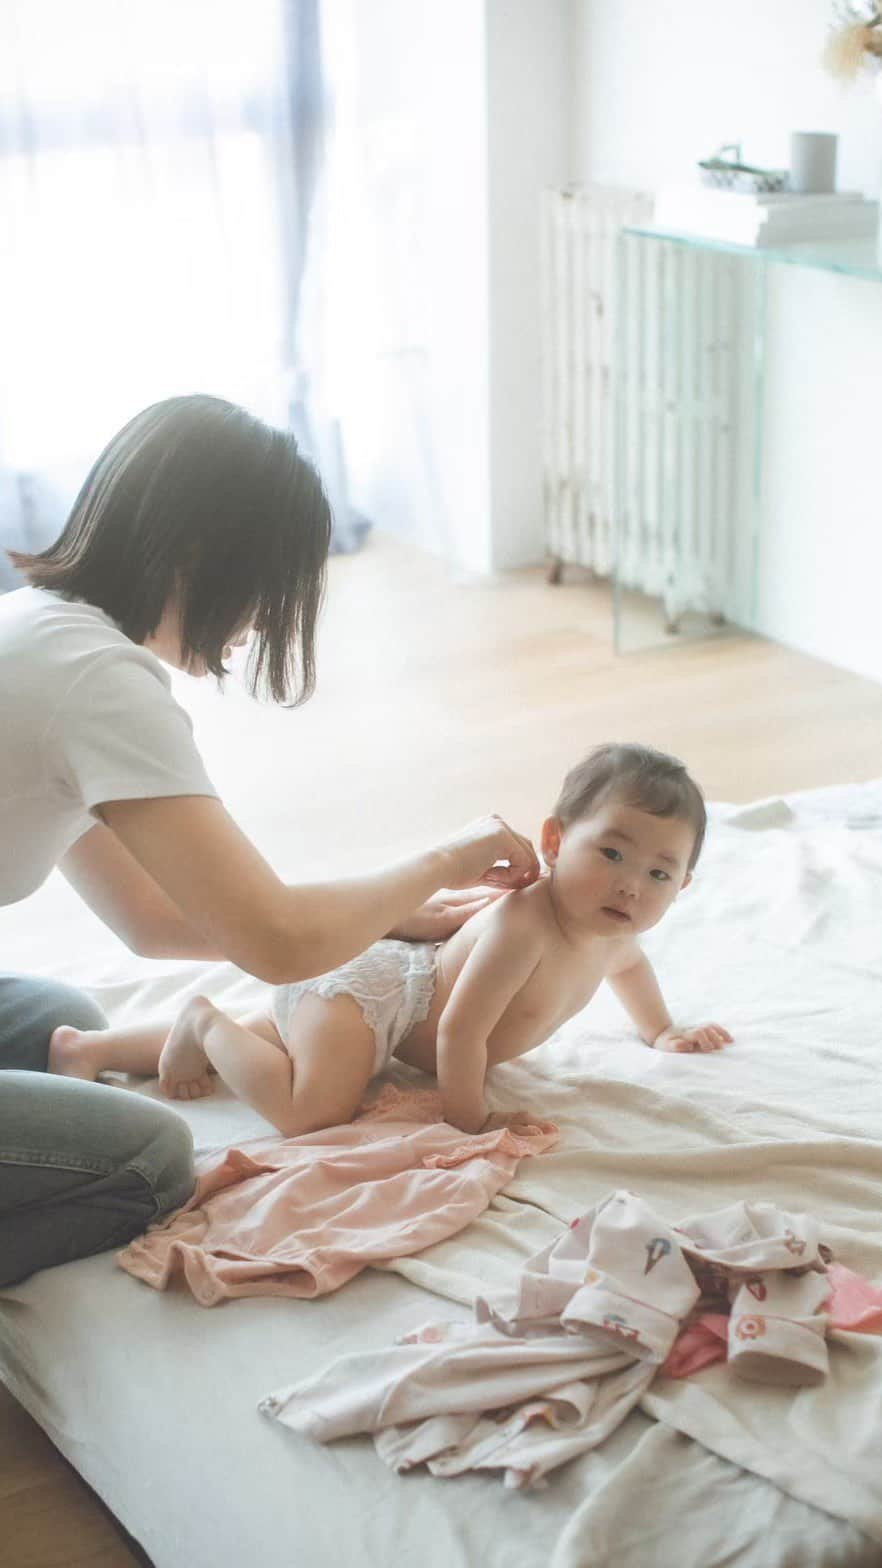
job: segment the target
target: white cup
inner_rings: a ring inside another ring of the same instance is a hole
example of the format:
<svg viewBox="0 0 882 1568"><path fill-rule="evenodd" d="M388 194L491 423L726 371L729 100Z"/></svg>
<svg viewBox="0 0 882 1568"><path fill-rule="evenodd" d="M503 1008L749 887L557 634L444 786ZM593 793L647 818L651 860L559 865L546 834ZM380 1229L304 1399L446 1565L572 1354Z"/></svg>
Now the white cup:
<svg viewBox="0 0 882 1568"><path fill-rule="evenodd" d="M826 193L835 191L838 136L834 133L811 131L796 131L791 134L790 187L793 191L803 193Z"/></svg>

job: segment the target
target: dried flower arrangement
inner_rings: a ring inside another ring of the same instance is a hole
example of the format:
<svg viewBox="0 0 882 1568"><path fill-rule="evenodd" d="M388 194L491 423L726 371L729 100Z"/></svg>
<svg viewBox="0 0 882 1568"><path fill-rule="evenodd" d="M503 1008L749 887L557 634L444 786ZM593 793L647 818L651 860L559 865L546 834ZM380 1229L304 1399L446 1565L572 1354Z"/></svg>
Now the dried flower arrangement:
<svg viewBox="0 0 882 1568"><path fill-rule="evenodd" d="M863 4L860 0L841 0L836 8L837 18L823 55L824 64L836 76L844 81L853 81L863 69L879 70L882 66L882 8L873 0Z"/></svg>

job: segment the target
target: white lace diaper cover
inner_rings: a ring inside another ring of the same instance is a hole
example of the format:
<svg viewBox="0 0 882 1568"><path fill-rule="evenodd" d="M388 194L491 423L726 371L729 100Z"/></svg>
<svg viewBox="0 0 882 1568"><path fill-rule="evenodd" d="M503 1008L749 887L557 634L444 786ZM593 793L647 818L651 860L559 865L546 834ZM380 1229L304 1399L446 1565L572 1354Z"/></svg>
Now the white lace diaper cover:
<svg viewBox="0 0 882 1568"><path fill-rule="evenodd" d="M369 949L329 973L275 988L273 999L273 1018L283 1039L290 1047L295 1010L302 996L309 993L329 998L344 995L351 997L358 1005L375 1038L374 1077L383 1071L397 1047L417 1024L428 1016L434 992L436 947L431 943L417 944L387 939L373 944Z"/></svg>

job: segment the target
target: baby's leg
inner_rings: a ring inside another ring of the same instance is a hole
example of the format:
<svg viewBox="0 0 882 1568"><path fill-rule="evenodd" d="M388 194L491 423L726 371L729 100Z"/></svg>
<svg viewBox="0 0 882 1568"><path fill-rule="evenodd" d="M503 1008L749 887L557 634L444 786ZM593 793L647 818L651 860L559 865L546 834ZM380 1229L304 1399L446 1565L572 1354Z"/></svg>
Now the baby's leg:
<svg viewBox="0 0 882 1568"><path fill-rule="evenodd" d="M166 1021L98 1031L81 1031L65 1025L55 1029L50 1041L48 1067L52 1073L94 1081L104 1071L127 1072L151 1077L158 1074L163 1092L171 1098L188 1100L213 1093L213 1069L198 1038L198 1026L207 1002L199 996L186 1004L171 1025ZM243 1026L264 1040L272 1041L278 1054L284 1053L282 1042L272 1022L262 1014L246 1020Z"/></svg>
<svg viewBox="0 0 882 1568"><path fill-rule="evenodd" d="M93 1081L104 1071L128 1072L153 1077L157 1072L160 1055L169 1032L169 1023L165 1022L136 1025L120 1029L86 1031L62 1025L51 1034L47 1069L53 1073Z"/></svg>
<svg viewBox="0 0 882 1568"><path fill-rule="evenodd" d="M215 1071L202 1045L202 1035L207 1017L211 1015L225 1016L201 995L189 1001L179 1013L164 1042L158 1064L160 1087L169 1098L192 1099L212 1090L211 1075ZM283 1052L284 1048L275 1026L264 1012L246 1020L239 1026L249 1038L256 1036L260 1041L272 1044L278 1052Z"/></svg>
<svg viewBox="0 0 882 1568"><path fill-rule="evenodd" d="M295 1011L290 1055L279 1048L277 1032L265 1019L263 1034L234 1022L204 999L199 999L199 1011L192 1003L191 1026L210 1063L228 1086L288 1138L346 1123L354 1116L373 1072L376 1042L357 1004L349 997L324 998L308 993L300 998ZM270 1028L277 1041L271 1043Z"/></svg>

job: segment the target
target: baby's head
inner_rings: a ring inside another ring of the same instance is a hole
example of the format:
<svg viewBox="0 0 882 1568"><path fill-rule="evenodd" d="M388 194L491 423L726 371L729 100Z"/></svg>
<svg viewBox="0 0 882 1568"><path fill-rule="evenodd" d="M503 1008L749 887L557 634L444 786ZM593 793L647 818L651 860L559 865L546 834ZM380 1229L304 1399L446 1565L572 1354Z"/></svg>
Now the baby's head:
<svg viewBox="0 0 882 1568"><path fill-rule="evenodd" d="M543 825L541 847L565 915L593 933L607 935L644 932L660 920L678 894L689 882L704 841L706 817L703 795L681 761L640 745L613 743L599 746L567 774L553 814Z"/></svg>

